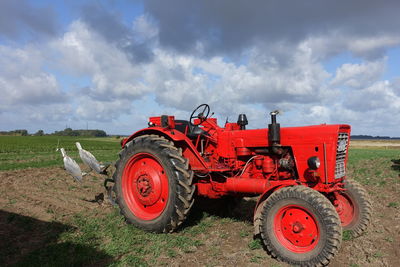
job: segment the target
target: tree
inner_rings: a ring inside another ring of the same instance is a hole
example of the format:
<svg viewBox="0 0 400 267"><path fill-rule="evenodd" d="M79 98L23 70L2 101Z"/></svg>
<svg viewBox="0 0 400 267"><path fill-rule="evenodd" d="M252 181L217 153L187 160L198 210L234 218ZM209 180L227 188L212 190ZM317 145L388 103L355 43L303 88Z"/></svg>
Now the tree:
<svg viewBox="0 0 400 267"><path fill-rule="evenodd" d="M33 135L38 136L43 136L44 135L44 131L43 130L39 130Z"/></svg>

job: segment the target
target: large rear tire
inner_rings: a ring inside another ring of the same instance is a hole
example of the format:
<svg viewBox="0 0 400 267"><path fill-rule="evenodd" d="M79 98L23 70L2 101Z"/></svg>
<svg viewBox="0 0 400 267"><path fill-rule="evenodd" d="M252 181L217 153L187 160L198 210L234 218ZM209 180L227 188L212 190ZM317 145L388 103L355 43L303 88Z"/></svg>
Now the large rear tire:
<svg viewBox="0 0 400 267"><path fill-rule="evenodd" d="M266 249L273 257L293 265L308 266L314 266L327 265L337 252L340 246L342 238L342 230L338 214L333 206L326 197L314 190L303 186L294 186L280 189L275 192L268 198L262 204L260 228L260 234Z"/></svg>
<svg viewBox="0 0 400 267"><path fill-rule="evenodd" d="M358 183L352 180L346 180L344 183L344 187L347 191L340 192L335 195L333 203L340 218L342 224L343 230L350 231L351 237L357 237L363 234L363 233L367 228L371 220L372 208L368 195L365 189Z"/></svg>
<svg viewBox="0 0 400 267"><path fill-rule="evenodd" d="M172 232L185 220L194 202L193 195L196 188L192 185L193 173L189 168L188 160L183 157L180 149L174 146L173 142L168 140L163 137L155 135L144 135L136 138L126 144L124 149L120 152L120 158L116 164L116 170L114 174L116 200L122 213L128 222L147 231L158 232Z"/></svg>

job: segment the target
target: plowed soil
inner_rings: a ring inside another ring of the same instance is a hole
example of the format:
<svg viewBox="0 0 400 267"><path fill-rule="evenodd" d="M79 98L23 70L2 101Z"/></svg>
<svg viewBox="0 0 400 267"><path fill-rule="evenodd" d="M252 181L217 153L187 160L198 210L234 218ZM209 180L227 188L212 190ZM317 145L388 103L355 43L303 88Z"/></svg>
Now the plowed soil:
<svg viewBox="0 0 400 267"><path fill-rule="evenodd" d="M49 242L49 231L54 231L54 238L70 228L69 223L70 218L78 213L87 213L94 216L112 212L113 207L101 199L101 193L104 193L101 177L88 177L84 184L79 184L72 180L61 167L53 168L28 169L12 171L0 171L1 188L0 193L0 248L5 256L5 264L17 263L20 258L41 246ZM341 249L330 266L400 266L400 218L399 207L394 205L388 205L389 202L400 203L398 183L388 184L382 186L370 185L365 186L372 200L374 213L371 225L364 235L356 239L343 241ZM252 238L251 234L247 236L240 233L245 232L252 233L251 217L255 201L247 199L236 208L233 216L241 220L225 223L218 223L198 237L205 245L189 254L183 254L176 258L159 259L168 265L181 266L200 266L209 265L209 259L213 258L213 265L220 266L287 266L282 263L270 258L262 249L254 250L249 250L248 245ZM18 223L13 223L13 217L25 218L27 222L35 221L35 224L29 223L25 226Z"/></svg>

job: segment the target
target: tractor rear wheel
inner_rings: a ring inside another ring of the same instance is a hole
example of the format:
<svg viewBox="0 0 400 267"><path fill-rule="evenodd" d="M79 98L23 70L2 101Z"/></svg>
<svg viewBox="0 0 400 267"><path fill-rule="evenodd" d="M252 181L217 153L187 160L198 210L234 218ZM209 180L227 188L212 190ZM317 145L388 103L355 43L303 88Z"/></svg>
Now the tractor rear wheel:
<svg viewBox="0 0 400 267"><path fill-rule="evenodd" d="M183 157L180 149L174 146L173 142L168 140L163 137L155 135L144 135L136 138L126 144L124 149L120 153L120 158L116 164L116 170L114 174L116 201L127 221L144 230L155 232L172 232L185 220L194 202L193 195L196 188L192 185L193 173L189 168L188 160Z"/></svg>
<svg viewBox="0 0 400 267"><path fill-rule="evenodd" d="M361 235L366 229L371 219L372 207L366 191L360 184L352 180L346 180L344 184L345 191L334 194L334 198L333 203L340 218L342 224L343 230L350 231L351 237L357 237Z"/></svg>
<svg viewBox="0 0 400 267"><path fill-rule="evenodd" d="M275 192L262 203L260 230L261 237L268 253L282 261L286 262L292 265L311 266L327 265L337 252L340 246L342 238L342 230L338 214L333 206L326 197L314 190L303 186L294 186L280 189Z"/></svg>

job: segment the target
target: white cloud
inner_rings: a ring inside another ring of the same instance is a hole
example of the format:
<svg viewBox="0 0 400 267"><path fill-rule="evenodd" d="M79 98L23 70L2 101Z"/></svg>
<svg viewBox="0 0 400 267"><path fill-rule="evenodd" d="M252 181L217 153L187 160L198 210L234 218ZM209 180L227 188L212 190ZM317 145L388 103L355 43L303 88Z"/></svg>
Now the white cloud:
<svg viewBox="0 0 400 267"><path fill-rule="evenodd" d="M311 48L315 57L320 60L324 60L332 57L344 52L350 52L356 57L374 61L381 59L384 55L386 50L400 45L400 37L392 34L378 34L365 37L356 35L350 35L344 34L340 31L336 30L332 30L332 31L317 35L312 35L304 40Z"/></svg>
<svg viewBox="0 0 400 267"><path fill-rule="evenodd" d="M149 40L153 40L158 37L159 32L158 28L148 15L140 15L134 20L132 24L133 36L138 42L144 42Z"/></svg>
<svg viewBox="0 0 400 267"><path fill-rule="evenodd" d="M399 113L400 111L400 97L396 94L392 85L389 81L379 81L374 83L370 86L366 88L361 90L353 91L347 95L344 104L346 107L356 111L376 111L382 109L392 112Z"/></svg>
<svg viewBox="0 0 400 267"><path fill-rule="evenodd" d="M329 76L320 63L313 61L311 50L302 44L296 50L292 51L292 58L290 64L283 67L278 64L264 64L262 51L253 50L247 65L237 65L226 61L220 57L205 59L194 56L182 55L159 49L155 52L155 61L147 66L144 75L147 86L157 88L157 99L160 103L178 108L191 109L195 104L206 102L213 104L221 111L225 113L230 113L235 105L242 104L270 104L272 109L277 105L288 102L301 104L318 101L326 95L324 82ZM273 58L272 54L268 56Z"/></svg>
<svg viewBox="0 0 400 267"><path fill-rule="evenodd" d="M374 61L357 64L346 63L344 64L336 70L336 74L331 83L334 86L346 86L357 89L358 88L362 88L367 86L378 80L382 76L385 71L385 60L381 60L377 61Z"/></svg>
<svg viewBox="0 0 400 267"><path fill-rule="evenodd" d="M81 96L78 101L78 106L76 110L76 115L79 120L87 120L96 121L109 122L115 119L117 119L123 114L129 113L132 107L131 105L131 101L123 99L120 99L112 101L98 101L86 96Z"/></svg>
<svg viewBox="0 0 400 267"><path fill-rule="evenodd" d="M354 53L359 56L364 56L368 57L368 55L373 56L381 56L386 48L395 47L400 45L400 36L392 35L380 35L382 36L377 36L361 38L355 38L348 41L348 49Z"/></svg>
<svg viewBox="0 0 400 267"><path fill-rule="evenodd" d="M140 83L142 71L142 65L133 65L125 53L113 45L108 43L104 38L92 31L81 21L74 21L71 25L69 30L64 34L62 38L57 40L52 43L52 48L61 55L58 59L58 67L65 70L78 77L83 76L87 76L91 78L91 84L88 91L86 90L92 97L101 99L104 101L108 99L113 100L120 98L134 99L139 98L147 89Z"/></svg>
<svg viewBox="0 0 400 267"><path fill-rule="evenodd" d="M5 46L0 46L0 77L0 92L1 96L0 101L0 105L10 106L16 104L28 104L32 105L37 104L46 104L66 101L65 96L62 92L56 79L53 75L42 70L42 69L45 64L44 58L38 47L30 47L13 49Z"/></svg>

